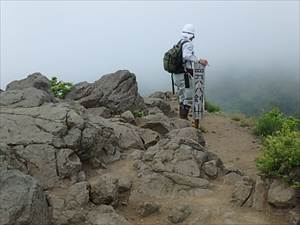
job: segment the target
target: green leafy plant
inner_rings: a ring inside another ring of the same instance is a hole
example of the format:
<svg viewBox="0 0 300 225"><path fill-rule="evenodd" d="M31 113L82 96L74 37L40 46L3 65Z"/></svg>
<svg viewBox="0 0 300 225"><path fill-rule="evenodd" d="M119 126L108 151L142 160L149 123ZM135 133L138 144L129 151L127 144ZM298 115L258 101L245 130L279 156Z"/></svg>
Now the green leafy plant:
<svg viewBox="0 0 300 225"><path fill-rule="evenodd" d="M283 123L282 128L278 131L272 135L270 135L264 140L263 145L263 151L261 156L257 160L257 166L259 170L263 175L271 177L277 177L281 178L295 188L300 188L300 132L292 129L294 127L290 127L288 123Z"/></svg>
<svg viewBox="0 0 300 225"><path fill-rule="evenodd" d="M218 106L214 104L213 103L206 100L205 103L205 110L206 110L211 113L216 112L220 112L221 110L222 109Z"/></svg>
<svg viewBox="0 0 300 225"><path fill-rule="evenodd" d="M145 115L146 114L142 111L134 111L133 113L134 117L144 117Z"/></svg>
<svg viewBox="0 0 300 225"><path fill-rule="evenodd" d="M52 77L50 81L51 85L52 92L54 93L54 96L59 98L64 99L67 93L69 93L71 89L73 86L73 84L69 82L58 81L57 77Z"/></svg>
<svg viewBox="0 0 300 225"><path fill-rule="evenodd" d="M267 112L262 115L257 121L254 127L254 134L264 137L274 134L282 128L285 123L289 129L293 130L297 129L300 123L300 120L293 117L285 117L281 111L277 108L273 108L270 112Z"/></svg>

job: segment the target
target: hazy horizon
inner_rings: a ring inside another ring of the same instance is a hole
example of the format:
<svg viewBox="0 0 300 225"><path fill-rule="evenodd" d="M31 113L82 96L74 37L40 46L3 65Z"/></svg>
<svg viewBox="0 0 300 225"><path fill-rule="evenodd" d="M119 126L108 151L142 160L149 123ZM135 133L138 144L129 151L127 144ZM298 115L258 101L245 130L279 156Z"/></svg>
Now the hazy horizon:
<svg viewBox="0 0 300 225"><path fill-rule="evenodd" d="M161 65L164 52L179 40L182 27L185 23L192 23L196 26L195 52L198 57L207 58L211 65L207 70L207 85L215 83L222 77L238 73L241 76L252 76L252 71L271 76L279 71L285 76L299 77L299 1L233 1L229 2L217 1L182 2L178 1L146 2L133 1L129 2L117 1L108 2L98 1L73 1L55 2L45 1L41 2L33 1L1 1L1 88L4 89L8 82L18 79L23 79L27 75L37 71L49 77L57 75L59 79L76 83L82 81L92 82L98 79L103 75L122 69L127 69L136 74L140 92L144 95L157 90L171 90L170 78Z"/></svg>

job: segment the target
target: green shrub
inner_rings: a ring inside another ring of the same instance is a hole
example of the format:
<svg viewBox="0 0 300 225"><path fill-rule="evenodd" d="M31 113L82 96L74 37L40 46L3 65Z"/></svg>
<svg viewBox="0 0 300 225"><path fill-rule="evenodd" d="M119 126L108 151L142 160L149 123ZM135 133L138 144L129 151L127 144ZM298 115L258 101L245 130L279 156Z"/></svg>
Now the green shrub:
<svg viewBox="0 0 300 225"><path fill-rule="evenodd" d="M146 114L142 111L134 111L133 113L134 117L144 117L145 115Z"/></svg>
<svg viewBox="0 0 300 225"><path fill-rule="evenodd" d="M285 124L292 130L296 130L299 125L300 120L293 117L285 117L281 111L280 113L280 109L275 108L268 112L264 113L257 121L254 128L254 134L265 137L269 135L271 135L282 129L283 125Z"/></svg>
<svg viewBox="0 0 300 225"><path fill-rule="evenodd" d="M264 141L263 146L263 151L261 156L257 160L257 166L260 172L264 175L272 177L277 177L281 178L286 182L296 188L300 188L300 175L299 171L300 165L300 132L290 128L288 123L284 123L280 131L278 131L273 135L268 136Z"/></svg>
<svg viewBox="0 0 300 225"><path fill-rule="evenodd" d="M70 91L73 86L73 84L69 82L58 81L57 77L52 77L50 81L51 85L52 92L54 93L54 96L59 98L64 99L65 95Z"/></svg>
<svg viewBox="0 0 300 225"><path fill-rule="evenodd" d="M211 113L214 112L220 112L221 110L222 109L218 106L206 100L205 103L205 110L206 110Z"/></svg>

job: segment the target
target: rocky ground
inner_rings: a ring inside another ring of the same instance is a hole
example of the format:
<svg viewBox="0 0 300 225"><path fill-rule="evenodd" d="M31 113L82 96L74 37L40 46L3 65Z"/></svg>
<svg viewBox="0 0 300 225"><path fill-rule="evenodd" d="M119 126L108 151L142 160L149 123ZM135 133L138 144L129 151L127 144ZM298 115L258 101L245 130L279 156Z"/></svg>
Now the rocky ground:
<svg viewBox="0 0 300 225"><path fill-rule="evenodd" d="M138 93L135 75L125 70L106 75L92 84L85 82L75 85L64 101L58 100L52 95L48 79L38 73L29 76L25 79L10 83L5 91L0 92L0 203L0 225L131 225L170 224L201 225L216 224L299 225L299 193L277 180L260 178L255 167L255 159L260 150L259 140L255 139L247 128L243 128L229 117L222 114L207 114L201 123L203 132L192 128L190 122L177 118L178 109L175 97L169 93L157 92L148 97L142 98ZM143 117L134 117L132 112L144 112Z"/></svg>

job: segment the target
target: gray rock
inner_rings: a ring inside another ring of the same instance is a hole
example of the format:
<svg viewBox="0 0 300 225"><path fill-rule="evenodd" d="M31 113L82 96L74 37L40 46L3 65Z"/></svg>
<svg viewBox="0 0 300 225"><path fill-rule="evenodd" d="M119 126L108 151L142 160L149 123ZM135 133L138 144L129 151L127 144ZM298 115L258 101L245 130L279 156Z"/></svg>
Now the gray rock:
<svg viewBox="0 0 300 225"><path fill-rule="evenodd" d="M161 113L157 113L159 114L150 115L146 115L148 116L141 118L141 123L140 127L147 129L150 129L163 135L167 134L170 131L175 128L175 126L171 121L169 117Z"/></svg>
<svg viewBox="0 0 300 225"><path fill-rule="evenodd" d="M192 140L198 143L203 146L205 146L205 142L202 135L200 130L192 127L188 127L180 129L175 129L171 131L168 135L169 138L174 138L186 140Z"/></svg>
<svg viewBox="0 0 300 225"><path fill-rule="evenodd" d="M243 180L244 181L238 182L236 183L232 195L231 203L235 206L241 207L245 205L250 198L251 194L252 194L253 188L252 184Z"/></svg>
<svg viewBox="0 0 300 225"><path fill-rule="evenodd" d="M50 214L46 198L41 187L34 178L24 174L17 170L7 170L0 167L0 203L0 224L7 225L24 225L22 224L31 225L51 225L51 214Z"/></svg>
<svg viewBox="0 0 300 225"><path fill-rule="evenodd" d="M114 129L114 131L117 137L119 142L119 146L124 150L133 149L144 149L144 144L139 134L138 128L128 123L116 122L117 123L112 123L111 125Z"/></svg>
<svg viewBox="0 0 300 225"><path fill-rule="evenodd" d="M267 201L267 184L262 180L260 176L256 176L256 180L255 187L253 195L253 208L254 208L259 211L261 211L265 210Z"/></svg>
<svg viewBox="0 0 300 225"><path fill-rule="evenodd" d="M5 106L13 108L20 107L24 107L26 108L40 106L46 103L55 102L57 102L52 95L42 90L41 90L34 88L28 88L24 89L18 90L13 90L2 92L0 94L0 105L1 107Z"/></svg>
<svg viewBox="0 0 300 225"><path fill-rule="evenodd" d="M149 98L157 98L165 100L169 100L170 98L170 93L167 92L157 91L155 92L150 95L149 94Z"/></svg>
<svg viewBox="0 0 300 225"><path fill-rule="evenodd" d="M6 164L21 169L25 172L35 176L41 183L46 188L55 186L59 178L63 178L71 176L78 177L76 173L80 171L80 162L88 163L94 167L99 167L118 159L120 156L120 149L117 136L109 121L103 118L86 114L84 108L78 104L68 103L61 103L59 104L49 104L38 107L30 108L1 108L0 117L0 142L7 146L13 146L8 152L6 149L2 157ZM65 151L60 152L61 149L70 149ZM74 151L76 155L71 152Z"/></svg>
<svg viewBox="0 0 300 225"><path fill-rule="evenodd" d="M200 170L198 165L196 161L194 160L181 160L183 161L179 161L174 164L174 169L172 170L176 173L186 176L199 177L200 175Z"/></svg>
<svg viewBox="0 0 300 225"><path fill-rule="evenodd" d="M89 190L88 183L86 182L80 182L73 185L69 188L68 193L66 199L66 208L69 209L73 209L79 207L83 207L87 205L89 201Z"/></svg>
<svg viewBox="0 0 300 225"><path fill-rule="evenodd" d="M139 205L137 209L137 213L142 217L146 217L159 211L160 207L160 205L158 203L150 201L151 202L144 202L140 204Z"/></svg>
<svg viewBox="0 0 300 225"><path fill-rule="evenodd" d="M185 176L176 173L172 173L164 172L163 174L174 182L180 185L184 185L195 188L206 188L210 187L210 182L205 179L201 178Z"/></svg>
<svg viewBox="0 0 300 225"><path fill-rule="evenodd" d="M128 110L126 111L121 114L121 118L123 118L126 122L131 124L136 125L136 121L134 116L132 112Z"/></svg>
<svg viewBox="0 0 300 225"><path fill-rule="evenodd" d="M159 133L158 133L154 131L153 130L140 128L138 131L140 136L143 141L144 145L146 149L154 145L159 141L160 137Z"/></svg>
<svg viewBox="0 0 300 225"><path fill-rule="evenodd" d="M128 110L143 110L144 104L142 97L138 94L138 88L135 75L126 70L119 70L117 72L102 76L101 78L92 84L85 83L81 83L75 86L66 97L66 99L70 99L78 101L87 108L92 108L102 106L104 106L110 109L116 113L120 112L124 112Z"/></svg>
<svg viewBox="0 0 300 225"><path fill-rule="evenodd" d="M37 72L27 76L27 78L20 80L14 81L8 84L6 88L6 91L15 90L20 90L28 88L34 88L42 90L49 93L50 95L51 91L51 86L50 82L47 77L43 76L42 74Z"/></svg>
<svg viewBox="0 0 300 225"><path fill-rule="evenodd" d="M288 217L290 225L300 225L300 208L299 206L289 211Z"/></svg>
<svg viewBox="0 0 300 225"><path fill-rule="evenodd" d="M267 198L268 202L276 207L286 208L293 207L296 205L296 201L297 197L296 195L296 191L290 187L286 184L281 181L276 179L271 182L268 192L268 194Z"/></svg>
<svg viewBox="0 0 300 225"><path fill-rule="evenodd" d="M93 225L131 225L123 216L119 215L115 212L99 213L100 212L96 209L89 212L87 216L87 220L88 224Z"/></svg>
<svg viewBox="0 0 300 225"><path fill-rule="evenodd" d="M212 161L205 162L202 167L205 173L209 178L214 179L218 176L218 172L217 161L215 160L210 160Z"/></svg>
<svg viewBox="0 0 300 225"><path fill-rule="evenodd" d="M17 107L32 107L39 106L45 103L53 102L57 102L51 90L51 86L50 82L46 77L39 73L35 73L30 75L26 78L18 81L14 81L8 84L5 92L0 92L0 106L5 106L14 108Z"/></svg>
<svg viewBox="0 0 300 225"><path fill-rule="evenodd" d="M180 223L187 219L191 214L192 212L192 208L190 206L186 205L178 205L178 206L170 210L169 214L168 215L168 220L173 223L175 224Z"/></svg>
<svg viewBox="0 0 300 225"><path fill-rule="evenodd" d="M71 178L69 177L76 176L81 170L81 162L79 158L76 154L75 152L70 149L60 149L57 153L57 166L58 172L60 177L67 178Z"/></svg>
<svg viewBox="0 0 300 225"><path fill-rule="evenodd" d="M33 144L25 147L25 148L21 147L16 150L16 154L21 158L25 160L25 164L28 170L29 174L35 177L42 185L46 189L58 185L59 177L57 173L56 160L56 150L53 146L45 144Z"/></svg>
<svg viewBox="0 0 300 225"><path fill-rule="evenodd" d="M227 174L224 177L224 183L229 185L233 185L237 183L237 182L241 182L242 180L242 176L234 172L231 172Z"/></svg>
<svg viewBox="0 0 300 225"><path fill-rule="evenodd" d="M99 116L105 118L111 118L113 115L113 111L107 108L102 106L103 107L89 108L88 107L87 112L93 115Z"/></svg>
<svg viewBox="0 0 300 225"><path fill-rule="evenodd" d="M109 174L105 174L103 175L98 177L94 180L90 182L91 188L90 194L90 198L93 203L97 205L104 204L109 204L116 205L118 201L118 191L119 187L118 183L118 179Z"/></svg>
<svg viewBox="0 0 300 225"><path fill-rule="evenodd" d="M128 191L131 189L133 182L133 181L132 177L128 176L121 176L123 177L118 177L119 191L120 193Z"/></svg>
<svg viewBox="0 0 300 225"><path fill-rule="evenodd" d="M162 99L158 98L152 98L144 97L144 101L147 108L151 108L156 107L160 109L164 114L169 115L171 111L171 107L169 103L166 101Z"/></svg>

